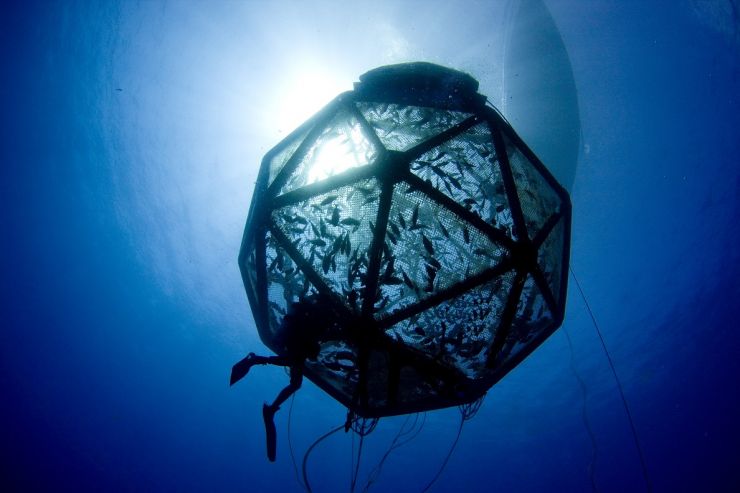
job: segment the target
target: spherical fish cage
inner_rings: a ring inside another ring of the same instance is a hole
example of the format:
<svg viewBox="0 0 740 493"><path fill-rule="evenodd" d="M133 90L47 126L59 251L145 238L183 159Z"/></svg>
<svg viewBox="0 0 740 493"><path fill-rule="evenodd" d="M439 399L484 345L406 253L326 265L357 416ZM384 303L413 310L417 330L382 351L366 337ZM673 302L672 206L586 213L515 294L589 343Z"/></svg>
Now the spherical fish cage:
<svg viewBox="0 0 740 493"><path fill-rule="evenodd" d="M476 400L554 332L563 322L569 257L571 208L568 194L498 112L477 91L479 82L466 74L425 62L381 67L364 74L351 92L344 92L265 155L258 175L239 257L239 266L261 340L277 354L284 352L282 332L306 330L309 324L285 324L286 315L308 299L320 304L329 325L321 336L318 356L303 363L308 378L360 417L380 417L465 404Z"/></svg>

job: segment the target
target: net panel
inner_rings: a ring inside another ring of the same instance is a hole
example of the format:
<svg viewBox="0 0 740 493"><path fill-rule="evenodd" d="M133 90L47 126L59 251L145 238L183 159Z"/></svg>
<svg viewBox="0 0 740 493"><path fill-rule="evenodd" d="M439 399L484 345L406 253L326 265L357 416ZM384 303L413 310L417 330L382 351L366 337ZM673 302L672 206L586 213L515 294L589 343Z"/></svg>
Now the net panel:
<svg viewBox="0 0 740 493"><path fill-rule="evenodd" d="M512 322L508 336L499 357L499 362L504 363L516 356L529 345L532 340L550 327L554 323L554 318L539 288L531 275L527 275L517 307L516 314Z"/></svg>
<svg viewBox="0 0 740 493"><path fill-rule="evenodd" d="M551 216L561 210L561 200L552 187L529 160L505 135L506 149L517 192L528 233L530 239L534 239L538 232Z"/></svg>
<svg viewBox="0 0 740 493"><path fill-rule="evenodd" d="M404 320L387 329L387 333L404 344L424 353L430 357L456 369L469 378L475 379L484 376L487 371L486 367L496 330L513 282L514 273L509 271L497 278L440 304Z"/></svg>
<svg viewBox="0 0 740 493"><path fill-rule="evenodd" d="M472 115L468 113L442 110L433 108L386 103L366 102L358 102L357 107L363 116L374 129L379 139L388 150L405 151L435 135L440 133L458 124Z"/></svg>
<svg viewBox="0 0 740 493"><path fill-rule="evenodd" d="M283 194L310 184L319 182L353 168L367 165L373 162L378 155L378 151L367 135L357 118L347 108L340 108L306 153L280 189L279 194Z"/></svg>
<svg viewBox="0 0 740 493"><path fill-rule="evenodd" d="M412 189L406 182L395 184L389 216L379 279L379 290L375 304L376 316L382 317L413 304L498 264L506 253L505 249L492 241L483 233L431 199L421 191Z"/></svg>
<svg viewBox="0 0 740 493"><path fill-rule="evenodd" d="M338 340L322 341L320 352L316 360L307 360L305 364L310 371L346 399L350 400L355 394L359 379L358 356L357 347L348 341Z"/></svg>
<svg viewBox="0 0 740 493"><path fill-rule="evenodd" d="M326 193L317 195L301 202L274 210L271 215L274 222L298 250L302 256L324 280L331 290L342 298L350 309L359 309L360 297L363 292L368 264L368 251L373 238L373 222L376 218L381 187L376 179L367 179Z"/></svg>
<svg viewBox="0 0 740 493"><path fill-rule="evenodd" d="M547 282L556 303L560 303L561 291L560 293L563 267L563 256L565 245L565 218L560 218L543 242L538 251L538 264Z"/></svg>
<svg viewBox="0 0 740 493"><path fill-rule="evenodd" d="M268 231L266 235L267 292L268 314L269 328L275 341L280 333L283 320L290 306L298 302L299 298L318 293L306 276L295 263L273 235Z"/></svg>
<svg viewBox="0 0 740 493"><path fill-rule="evenodd" d="M258 293L257 286L257 269L255 244L254 239L248 243L242 244L242 249L248 252L245 258L242 266L245 274L243 277L245 288L249 296L253 297L256 299L261 300L262 293Z"/></svg>
<svg viewBox="0 0 740 493"><path fill-rule="evenodd" d="M283 148L272 157L267 164L269 171L268 182L268 186L272 184L274 180L287 163L290 158L305 139L308 133L312 130L313 126L306 126L305 128L301 129L294 134L287 137L286 141L282 142Z"/></svg>
<svg viewBox="0 0 740 493"><path fill-rule="evenodd" d="M505 232L513 239L513 222L510 208L506 195L495 149L487 123L482 123L471 128L425 153L411 163L410 168L412 173L431 184L454 201L461 204L487 222Z"/></svg>

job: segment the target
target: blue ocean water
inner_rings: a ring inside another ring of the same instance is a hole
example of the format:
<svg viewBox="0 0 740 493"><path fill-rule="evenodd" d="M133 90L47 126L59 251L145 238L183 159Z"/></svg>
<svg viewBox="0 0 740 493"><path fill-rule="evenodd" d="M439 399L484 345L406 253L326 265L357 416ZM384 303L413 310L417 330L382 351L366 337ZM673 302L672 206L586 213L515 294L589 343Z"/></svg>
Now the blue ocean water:
<svg viewBox="0 0 740 493"><path fill-rule="evenodd" d="M29 3L0 6L1 99L0 140L0 328L0 487L6 491L301 491L289 456L288 421L298 463L313 439L344 421L345 410L308 382L278 416L278 462L266 462L260 409L288 380L281 369L259 367L235 388L228 388L229 367L248 351L262 351L235 261L261 155L366 70L386 63L422 59L469 71L504 112L514 114L521 94L510 87L519 73L502 74L512 12L540 2L378 2L349 6L338 2L146 3ZM739 7L736 1L616 2L544 1L563 38L578 95L581 135L572 191L573 212L572 265L597 319L625 391L654 491L738 491L740 487L740 338L738 334L740 207ZM645 491L640 461L618 390L582 299L572 281L564 326L490 392L476 417L467 423L449 463L431 491ZM457 409L429 413L418 438L391 454L373 490L419 492L436 473L458 429ZM351 434L339 434L318 447L307 464L314 491L348 491L353 445ZM390 417L366 440L359 480L363 483L404 420ZM532 115L511 119L514 126L537 128Z"/></svg>

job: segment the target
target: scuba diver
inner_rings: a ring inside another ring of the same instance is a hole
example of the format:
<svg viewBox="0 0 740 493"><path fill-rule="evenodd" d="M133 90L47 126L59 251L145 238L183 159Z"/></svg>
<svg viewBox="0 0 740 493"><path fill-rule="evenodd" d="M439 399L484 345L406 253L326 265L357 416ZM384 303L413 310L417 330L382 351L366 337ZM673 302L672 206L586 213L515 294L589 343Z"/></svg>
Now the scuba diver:
<svg viewBox="0 0 740 493"><path fill-rule="evenodd" d="M301 299L290 306L280 326L276 337L279 348L278 356L261 356L250 352L247 356L233 366L230 379L231 386L247 375L252 366L269 364L289 368L290 378L289 384L281 390L272 404L263 403L263 416L266 433L268 459L274 463L276 456L276 431L273 419L275 414L283 403L301 387L303 376L303 366L306 360L315 361L320 351L320 341L324 339L336 320L331 310L326 303L322 303L318 295L313 295Z"/></svg>

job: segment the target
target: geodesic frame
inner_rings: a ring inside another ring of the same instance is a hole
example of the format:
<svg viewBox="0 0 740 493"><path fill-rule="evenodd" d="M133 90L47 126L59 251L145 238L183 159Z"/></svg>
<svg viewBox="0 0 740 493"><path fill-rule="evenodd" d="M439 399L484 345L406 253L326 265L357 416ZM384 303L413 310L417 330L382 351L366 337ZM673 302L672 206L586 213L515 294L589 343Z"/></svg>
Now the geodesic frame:
<svg viewBox="0 0 740 493"><path fill-rule="evenodd" d="M279 354L277 335L289 306L308 294L320 294L337 320L338 335L322 343L319 358L304 364L307 377L361 417L376 417L446 407L475 401L546 339L563 321L569 256L571 204L567 193L498 113L477 93L478 83L468 75L431 64L420 63L383 67L364 74L354 89L339 96L267 153L261 165L238 261L260 337L266 345Z"/></svg>

